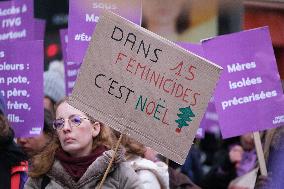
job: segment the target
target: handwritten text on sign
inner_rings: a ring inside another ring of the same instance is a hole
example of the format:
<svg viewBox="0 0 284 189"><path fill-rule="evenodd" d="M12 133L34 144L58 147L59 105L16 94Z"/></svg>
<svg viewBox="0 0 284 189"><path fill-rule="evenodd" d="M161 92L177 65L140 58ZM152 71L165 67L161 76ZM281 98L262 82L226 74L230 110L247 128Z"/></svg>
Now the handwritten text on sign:
<svg viewBox="0 0 284 189"><path fill-rule="evenodd" d="M174 161L182 163L185 159L200 122L218 77L221 68L208 62L204 59L192 54L172 43L150 32L111 13L106 13L100 19L81 68L70 99L70 104L91 115L117 130L122 132L126 130L129 135L144 144L153 148Z"/></svg>

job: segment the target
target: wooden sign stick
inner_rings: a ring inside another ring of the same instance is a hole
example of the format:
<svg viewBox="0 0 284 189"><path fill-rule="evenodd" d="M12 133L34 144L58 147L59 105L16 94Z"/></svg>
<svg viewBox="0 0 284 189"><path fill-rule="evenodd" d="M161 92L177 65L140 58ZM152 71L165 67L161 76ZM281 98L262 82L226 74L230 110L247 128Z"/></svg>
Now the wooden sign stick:
<svg viewBox="0 0 284 189"><path fill-rule="evenodd" d="M111 167L116 155L118 149L122 139L123 135L123 133L121 133L119 138L116 144L116 146L110 162L109 163L109 164L106 170L102 179L98 188L99 189L101 189L104 182L109 172Z"/></svg>
<svg viewBox="0 0 284 189"><path fill-rule="evenodd" d="M260 168L261 175L266 176L267 176L267 170L265 162L264 155L261 143L260 136L259 132L255 132L253 133L254 143L255 141L255 146L257 154L259 164Z"/></svg>

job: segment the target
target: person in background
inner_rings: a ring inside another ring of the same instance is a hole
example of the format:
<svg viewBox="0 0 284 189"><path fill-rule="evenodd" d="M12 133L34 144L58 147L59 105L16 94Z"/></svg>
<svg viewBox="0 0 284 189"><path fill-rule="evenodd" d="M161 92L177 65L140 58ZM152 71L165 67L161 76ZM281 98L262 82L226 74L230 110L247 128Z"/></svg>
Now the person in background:
<svg viewBox="0 0 284 189"><path fill-rule="evenodd" d="M238 177L243 175L247 173L255 168L257 163L257 156L255 148L253 136L251 133L249 133L242 135L240 138L241 146L243 149L243 153L242 158L238 167L237 168L237 175Z"/></svg>
<svg viewBox="0 0 284 189"><path fill-rule="evenodd" d="M17 142L18 144L27 155L29 158L30 159L31 158L42 151L50 142L54 136L55 135L55 131L52 126L52 121L53 123L54 117L53 115L49 110L45 109L44 110L44 125L42 133L38 136L34 137L22 137L17 139Z"/></svg>
<svg viewBox="0 0 284 189"><path fill-rule="evenodd" d="M244 175L255 168L257 163L257 158L255 149L254 144L253 136L250 132L239 137L236 137L224 140L225 148L216 153L215 160L215 164L208 174L207 174L203 183L204 184L203 188L211 188L213 187L223 189L227 188L231 181L236 178Z"/></svg>
<svg viewBox="0 0 284 189"><path fill-rule="evenodd" d="M224 140L223 141L223 145L221 149L217 152L216 153L214 158L212 167L209 172L205 175L201 183L201 187L205 189L217 188L220 189L227 189L227 188L229 184L233 179L237 177L237 169L239 166L242 159L243 153L244 152L242 147L241 146L239 137L235 137Z"/></svg>
<svg viewBox="0 0 284 189"><path fill-rule="evenodd" d="M65 97L64 69L63 62L58 61L54 61L50 63L48 71L44 72L44 101L43 99L44 107L44 125L43 130L39 136L35 137L22 137L17 139L17 142L24 152L28 155L29 159L40 152L52 139L54 137L55 131L52 127L52 123L54 119L54 113L55 115L54 107L55 103L61 100Z"/></svg>
<svg viewBox="0 0 284 189"><path fill-rule="evenodd" d="M6 106L1 92L0 94L0 187L4 189L22 189L27 178L28 165L27 158L21 150L14 141L14 133L12 129L9 125L8 121L5 115L6 110Z"/></svg>
<svg viewBox="0 0 284 189"><path fill-rule="evenodd" d="M257 179L256 185L255 189L282 189L284 185L284 181L283 177L284 173L284 166L283 162L284 156L284 127L282 124L282 126L265 131L264 144L264 153L266 161L268 176L264 176L260 175ZM282 89L284 93L284 81L282 80L281 79Z"/></svg>
<svg viewBox="0 0 284 189"><path fill-rule="evenodd" d="M214 157L217 151L218 152L220 150L222 143L221 132L216 129L211 130L210 126L209 128L205 130L204 138L201 138L198 146L201 153L202 165L202 171L204 175L208 173L212 167L214 162Z"/></svg>
<svg viewBox="0 0 284 189"><path fill-rule="evenodd" d="M142 144L129 137L125 135L124 134L121 143L125 148L126 150L126 160L127 160L138 175L140 180L142 184L145 189L151 188L152 189L169 189L169 178L168 167L164 162L158 161L158 160L155 155L151 157L152 154L148 152L152 149L146 147ZM152 161L144 158L144 157L145 152L147 157L153 158ZM119 133L115 132L115 136L119 137Z"/></svg>
<svg viewBox="0 0 284 189"><path fill-rule="evenodd" d="M47 109L53 114L55 113L54 109L54 105L65 97L65 89L64 70L64 66L63 62L59 61L54 61L49 64L49 68L48 70L44 72L44 108Z"/></svg>
<svg viewBox="0 0 284 189"><path fill-rule="evenodd" d="M185 162L184 163L180 168L182 173L186 175L195 183L199 185L201 181L201 179L203 175L201 160L201 155L200 151L196 145L194 144L193 144L190 149L187 157Z"/></svg>
<svg viewBox="0 0 284 189"><path fill-rule="evenodd" d="M283 162L284 156L284 126L279 127L271 129L267 131L266 130L264 146L264 151L266 158L266 162L268 174L268 176L264 176L260 175L257 179L256 185L255 189L282 189L284 185L283 174L284 176L284 166Z"/></svg>
<svg viewBox="0 0 284 189"><path fill-rule="evenodd" d="M179 171L179 170L172 167L171 166L177 163L173 162L170 159L168 169L169 173L170 189L202 189L199 186L192 182L188 176Z"/></svg>
<svg viewBox="0 0 284 189"><path fill-rule="evenodd" d="M169 188L172 189L200 189L200 187L195 184L191 181L189 177L179 171L177 168L181 166L170 160L169 161L168 165L169 183ZM146 151L144 154L145 158L154 162L165 162L167 161L166 158L159 154L154 150L150 148L149 149L147 146Z"/></svg>
<svg viewBox="0 0 284 189"><path fill-rule="evenodd" d="M53 123L53 126L56 131L56 137L40 154L36 155L33 159L28 181L26 182L25 189L37 189L42 188L43 182L46 188L67 189L81 188L82 189L96 188L100 183L113 155L114 151L111 149L113 145L113 136L109 128L99 121L87 115L81 111L69 105L66 99L59 103L56 110L56 118ZM124 162L124 152L120 149L117 153L111 169L103 183L103 188L121 188L128 189L141 188L141 186L137 175L128 163Z"/></svg>

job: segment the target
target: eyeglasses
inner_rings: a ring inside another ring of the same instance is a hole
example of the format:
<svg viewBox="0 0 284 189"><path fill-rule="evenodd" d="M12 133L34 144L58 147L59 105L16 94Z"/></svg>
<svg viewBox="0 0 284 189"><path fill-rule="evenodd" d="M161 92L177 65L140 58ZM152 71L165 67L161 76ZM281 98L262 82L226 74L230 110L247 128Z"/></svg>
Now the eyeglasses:
<svg viewBox="0 0 284 189"><path fill-rule="evenodd" d="M74 127L78 127L83 121L84 120L90 120L90 119L83 117L82 117L78 115L72 115L67 119L69 124L72 127L70 128ZM55 119L53 122L53 128L56 130L60 130L64 127L65 121L65 119L63 118L58 118L60 119Z"/></svg>

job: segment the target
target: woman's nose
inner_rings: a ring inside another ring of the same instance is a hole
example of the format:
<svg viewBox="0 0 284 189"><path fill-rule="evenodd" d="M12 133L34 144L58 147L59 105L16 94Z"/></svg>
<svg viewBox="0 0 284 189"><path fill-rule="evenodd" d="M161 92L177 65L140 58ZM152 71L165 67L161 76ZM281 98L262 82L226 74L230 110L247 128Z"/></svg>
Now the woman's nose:
<svg viewBox="0 0 284 189"><path fill-rule="evenodd" d="M69 121L68 120L64 120L64 124L62 130L64 132L70 132L71 130L71 126Z"/></svg>

